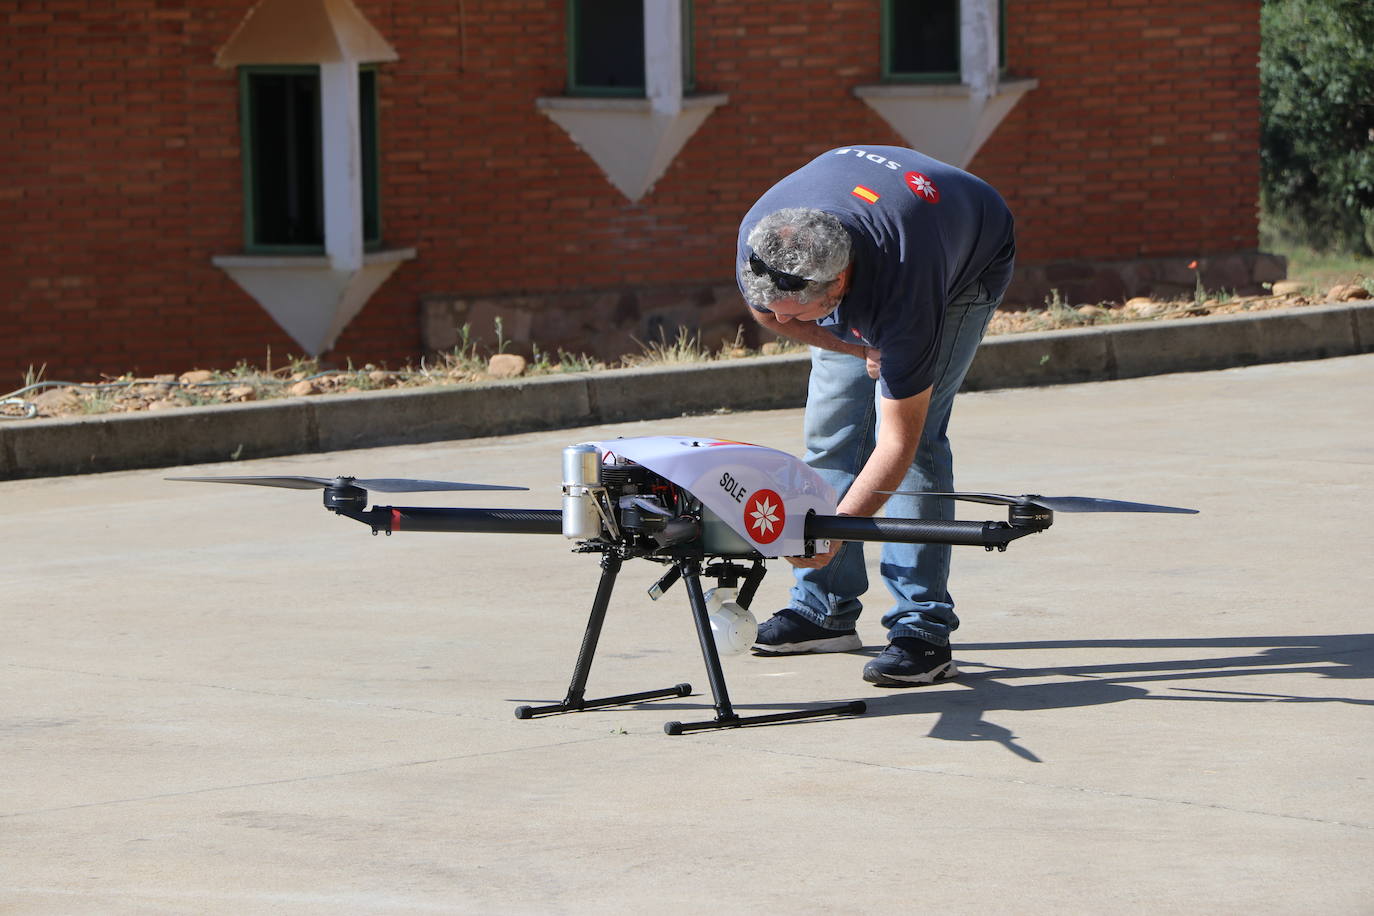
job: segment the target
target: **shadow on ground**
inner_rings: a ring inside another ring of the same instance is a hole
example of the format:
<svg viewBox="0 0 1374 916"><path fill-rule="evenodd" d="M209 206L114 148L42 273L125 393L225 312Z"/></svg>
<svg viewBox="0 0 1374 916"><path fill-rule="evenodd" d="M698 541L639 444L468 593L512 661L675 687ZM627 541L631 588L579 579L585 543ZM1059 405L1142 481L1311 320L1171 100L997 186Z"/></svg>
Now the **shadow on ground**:
<svg viewBox="0 0 1374 916"><path fill-rule="evenodd" d="M1016 735L987 719L987 713L1068 708L1136 700L1251 703L1257 702L1340 703L1374 706L1374 700L1338 696L1312 696L1224 689L1226 678L1266 675L1313 674L1332 679L1363 679L1374 676L1374 634L1209 638L1041 641L1014 643L972 643L959 645L956 656L964 668L958 683L967 690L923 693L916 689L870 699L868 716L938 714L939 718L928 735L944 740L997 742L1024 759L1040 761L1032 751L1016 743ZM1206 653L1203 657L1024 668L976 661L977 653L1028 650L1044 651L1106 649L1116 656L1123 652L1193 649ZM1209 654L1221 650L1253 650L1220 657Z"/></svg>
<svg viewBox="0 0 1374 916"><path fill-rule="evenodd" d="M1334 695L1315 696L1225 689L1226 678L1262 675L1314 674L1331 680L1374 678L1374 633L1309 636L1043 641L1011 643L965 643L958 646L956 658L963 669L958 680L945 689L876 689L861 696L806 703L782 704L732 703L737 712L812 708L859 699L868 702L866 717L921 715L939 715L928 737L954 741L991 741L1026 760L1040 763L1040 757L1020 743L1013 731L988 719L989 714L1001 711L1036 711L1091 706L1135 700L1244 703L1275 702L1374 705L1374 700ZM1158 650L1199 650L1201 657L1046 666L1024 668L978 660L979 653L1107 649L1114 656ZM650 701L633 706L647 710L691 710L711 719L710 695L697 692L701 703ZM759 727L800 726L819 727L829 720L817 719ZM872 646L851 654L876 655ZM1219 656L1211 653L1249 649Z"/></svg>

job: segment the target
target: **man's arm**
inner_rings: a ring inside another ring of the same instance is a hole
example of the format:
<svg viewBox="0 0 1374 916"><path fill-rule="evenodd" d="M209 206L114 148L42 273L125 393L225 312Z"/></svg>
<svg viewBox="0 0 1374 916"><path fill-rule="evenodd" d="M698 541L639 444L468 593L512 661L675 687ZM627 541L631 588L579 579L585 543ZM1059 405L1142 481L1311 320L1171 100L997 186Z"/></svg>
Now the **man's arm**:
<svg viewBox="0 0 1374 916"><path fill-rule="evenodd" d="M870 517L876 514L889 498L887 494L876 491L893 490L899 486L916 455L931 397L931 388L906 399L880 398L880 424L875 448L838 507L837 515ZM789 557L787 561L797 568L818 568L826 566L843 542L833 540L828 552L809 558Z"/></svg>
<svg viewBox="0 0 1374 916"><path fill-rule="evenodd" d="M931 388L906 399L879 398L880 423L875 448L839 506L838 514L856 516L874 516L890 497L880 491L897 489L916 455L931 397Z"/></svg>
<svg viewBox="0 0 1374 916"><path fill-rule="evenodd" d="M773 315L750 308L749 310L758 324L770 331L808 345L865 358L865 347L846 342L820 327L814 321L794 321L780 322Z"/></svg>

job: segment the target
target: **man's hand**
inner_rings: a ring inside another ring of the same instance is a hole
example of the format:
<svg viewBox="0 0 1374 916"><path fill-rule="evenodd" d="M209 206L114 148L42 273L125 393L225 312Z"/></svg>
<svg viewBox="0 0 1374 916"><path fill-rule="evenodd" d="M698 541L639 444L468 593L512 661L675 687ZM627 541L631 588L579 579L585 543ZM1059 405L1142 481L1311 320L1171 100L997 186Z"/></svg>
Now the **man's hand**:
<svg viewBox="0 0 1374 916"><path fill-rule="evenodd" d="M866 365L867 375L872 379L878 379L880 374L881 362L881 354L879 349L868 347L863 347L863 354L866 361Z"/></svg>
<svg viewBox="0 0 1374 916"><path fill-rule="evenodd" d="M796 568L807 569L816 569L821 568L828 564L835 556L844 542L839 540L830 540L828 549L823 553L818 553L811 557L785 557L787 561Z"/></svg>
<svg viewBox="0 0 1374 916"><path fill-rule="evenodd" d="M760 326L774 333L806 345L863 358L865 354L862 346L846 342L810 321L794 321L780 322L770 314L749 309L750 314Z"/></svg>
<svg viewBox="0 0 1374 916"><path fill-rule="evenodd" d="M929 388L917 395L899 400L883 398L880 403L881 417L876 447L836 510L837 515L867 517L875 516L889 497L883 492L897 488L914 458L919 442L931 393ZM832 561L842 545L843 541L831 540L829 550L809 558L791 557L784 558L796 569L821 569ZM865 348L864 356L871 362L880 358L878 351Z"/></svg>

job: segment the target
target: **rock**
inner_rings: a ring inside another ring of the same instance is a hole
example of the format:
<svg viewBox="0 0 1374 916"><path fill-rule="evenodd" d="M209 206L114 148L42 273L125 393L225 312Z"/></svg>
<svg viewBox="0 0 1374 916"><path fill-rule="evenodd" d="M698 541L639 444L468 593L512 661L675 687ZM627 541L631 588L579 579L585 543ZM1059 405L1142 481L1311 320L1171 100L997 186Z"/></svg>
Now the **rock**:
<svg viewBox="0 0 1374 916"><path fill-rule="evenodd" d="M1156 316L1166 311L1166 305L1145 297L1136 297L1127 301L1122 309L1123 313L1130 316L1141 318L1148 318Z"/></svg>
<svg viewBox="0 0 1374 916"><path fill-rule="evenodd" d="M53 388L45 389L27 398L39 408L40 414L50 416L55 416L80 409L81 399L77 389L70 387Z"/></svg>
<svg viewBox="0 0 1374 916"><path fill-rule="evenodd" d="M370 382L376 385L386 385L390 380L390 374L384 371L378 370L368 372L368 377Z"/></svg>
<svg viewBox="0 0 1374 916"><path fill-rule="evenodd" d="M316 393L318 390L313 380L299 380L289 388L289 393L291 396L300 397L308 396Z"/></svg>
<svg viewBox="0 0 1374 916"><path fill-rule="evenodd" d="M238 401L251 401L256 400L256 390L251 386L245 385L230 387L227 392L230 399Z"/></svg>
<svg viewBox="0 0 1374 916"><path fill-rule="evenodd" d="M1329 302L1339 302L1370 298L1370 293L1364 286L1356 284L1339 284L1329 290L1326 297Z"/></svg>
<svg viewBox="0 0 1374 916"><path fill-rule="evenodd" d="M1107 314L1107 310L1099 306L1090 304L1085 304L1077 307L1076 311L1078 314L1087 318L1096 318L1101 317Z"/></svg>
<svg viewBox="0 0 1374 916"><path fill-rule="evenodd" d="M186 384L197 384L207 382L213 380L213 372L206 370L192 370L181 374L180 381Z"/></svg>
<svg viewBox="0 0 1374 916"><path fill-rule="evenodd" d="M780 343L776 341L767 341L762 344L760 348L761 355L774 355L778 354L782 347Z"/></svg>
<svg viewBox="0 0 1374 916"><path fill-rule="evenodd" d="M495 378L513 378L522 374L525 370L527 363L524 357L517 354L501 353L491 357L488 366L488 373Z"/></svg>
<svg viewBox="0 0 1374 916"><path fill-rule="evenodd" d="M1305 289L1305 285L1296 281L1290 280L1281 280L1273 284L1270 290L1273 296L1281 296L1300 295Z"/></svg>
<svg viewBox="0 0 1374 916"><path fill-rule="evenodd" d="M158 411L175 408L177 406L175 402L166 399L151 401L146 408L147 411Z"/></svg>

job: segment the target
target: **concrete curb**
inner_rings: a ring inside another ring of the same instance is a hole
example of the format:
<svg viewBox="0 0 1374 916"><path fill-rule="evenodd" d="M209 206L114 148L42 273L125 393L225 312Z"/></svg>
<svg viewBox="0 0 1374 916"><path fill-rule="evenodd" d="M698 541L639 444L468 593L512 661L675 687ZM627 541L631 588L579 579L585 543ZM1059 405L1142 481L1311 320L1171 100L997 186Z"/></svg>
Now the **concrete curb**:
<svg viewBox="0 0 1374 916"><path fill-rule="evenodd" d="M1354 355L1374 350L1374 301L1273 311L1003 336L986 340L970 370L965 389L977 390L1110 380L1180 372L1203 371L1249 365Z"/></svg>
<svg viewBox="0 0 1374 916"><path fill-rule="evenodd" d="M76 474L457 439L718 411L792 408L804 404L810 359L804 354L713 363L608 371L446 388L378 392L65 420L13 421L0 425L0 479ZM994 337L983 343L964 387L971 390L1062 384L1350 355L1374 351L1374 302Z"/></svg>

